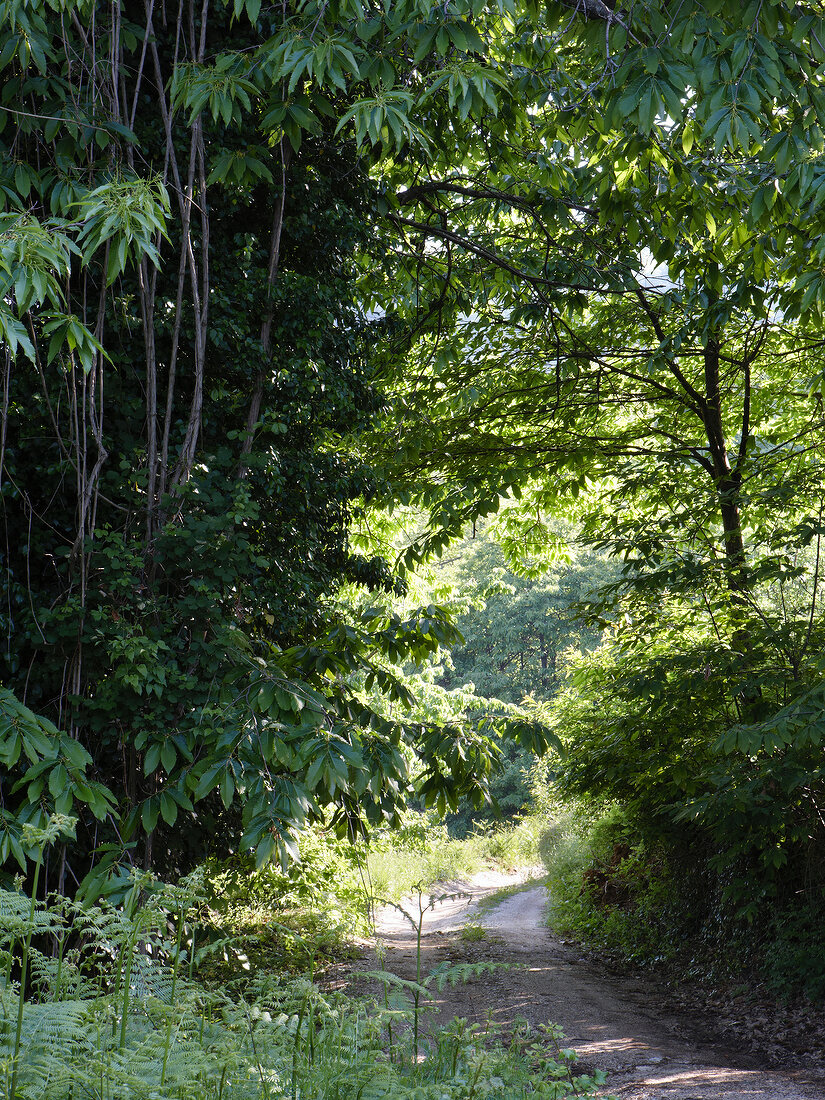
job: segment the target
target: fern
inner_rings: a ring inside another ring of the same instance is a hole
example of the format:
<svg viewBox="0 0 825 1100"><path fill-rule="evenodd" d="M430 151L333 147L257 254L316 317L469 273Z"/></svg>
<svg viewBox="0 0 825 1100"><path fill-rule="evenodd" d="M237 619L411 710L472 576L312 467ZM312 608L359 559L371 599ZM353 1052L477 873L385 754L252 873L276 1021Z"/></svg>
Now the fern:
<svg viewBox="0 0 825 1100"><path fill-rule="evenodd" d="M80 1056L84 1056L90 1049L88 1022L95 1006L91 1001L59 1000L42 1003L28 1003L24 1006L23 1025L23 1042L28 1047L58 1047L65 1050L70 1048ZM8 998L16 1012L17 997L6 992L3 999Z"/></svg>
<svg viewBox="0 0 825 1100"><path fill-rule="evenodd" d="M514 964L486 961L455 964L443 963L436 967L428 977L427 984L434 980L436 989L441 992L447 983L454 986L460 982L466 982L481 976L486 973L492 973L496 971L514 969Z"/></svg>
<svg viewBox="0 0 825 1100"><path fill-rule="evenodd" d="M37 903L34 912L30 918L31 898L22 893L0 888L0 944L7 944L18 940L30 930L36 935L59 932L64 926L61 912L45 908L42 903Z"/></svg>
<svg viewBox="0 0 825 1100"><path fill-rule="evenodd" d="M426 1100L462 1095L469 1077L481 1083L476 1094L510 1100L539 1091L528 1067L500 1048L485 1052L471 1027L446 1033L433 1054L418 1060L419 1002L429 1002L433 989L498 969L501 964L477 963L440 967L422 980L410 981L383 971L368 973L383 984L386 1004L381 1008L324 992L307 979L284 980L274 975L241 979L219 990L209 990L188 974L195 961L186 951L205 904L197 878L171 888L139 874L125 906L98 905L85 907L63 899L35 902L16 891L0 891L0 965L5 967L5 981L0 980L0 1100L304 1100L393 1100L414 1095ZM413 1035L407 1059L400 1050L387 1057L385 1035L401 1021ZM12 977L24 951L30 979L25 1003ZM421 913L444 897L419 901L418 933ZM570 1096L562 1082L552 1095Z"/></svg>

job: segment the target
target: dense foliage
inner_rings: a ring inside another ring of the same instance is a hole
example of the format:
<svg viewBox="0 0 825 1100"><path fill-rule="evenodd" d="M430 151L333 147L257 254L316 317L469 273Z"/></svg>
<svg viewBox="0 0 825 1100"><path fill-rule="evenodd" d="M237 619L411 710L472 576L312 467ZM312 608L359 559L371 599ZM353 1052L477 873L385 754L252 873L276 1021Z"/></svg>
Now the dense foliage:
<svg viewBox="0 0 825 1100"><path fill-rule="evenodd" d="M237 842L235 789L243 790L246 845L273 847L309 806L286 777L302 764L286 746L278 757L265 718L296 715L308 700L282 690L277 650L328 630L318 602L336 581L365 568L347 552L345 522L350 500L365 491L365 473L344 458L335 440L367 418L375 403L364 379L363 327L352 301L353 250L362 242L368 187L344 148L319 138L289 162L279 146L260 149L255 171L224 182L217 167L228 149L249 149L256 131L250 118L199 115L185 123L169 99L166 83L204 44L171 24L144 29L101 13L93 36L51 12L21 6L8 26L4 98L34 107L7 124L6 141L16 157L16 176L7 179L5 224L9 288L34 340L6 371L3 471L5 529L27 535L7 542L7 682L25 689L29 704L61 725L85 747L52 754L24 740L25 776L5 809L5 852L41 801L67 813L84 801L100 819L110 808L82 776L83 761L118 794L127 838L140 826L155 842L144 858L189 863L202 852L205 834L230 847ZM37 240L64 242L65 270L38 269L30 252ZM214 17L209 30L242 49L250 37L226 12ZM171 831L196 800L217 788L188 828ZM7 765L19 764L22 741L7 728ZM268 795L260 785L267 769L280 770ZM286 206L286 186L301 196L300 205ZM210 182L221 198L208 202Z"/></svg>
<svg viewBox="0 0 825 1100"><path fill-rule="evenodd" d="M614 573L606 562L592 555L573 553L572 541L568 546L569 560L532 569L523 561L516 571L490 532L481 525L431 564L427 572L430 598L450 605L461 637L433 670L441 692L420 693L425 706L435 708L442 699L468 714L522 712L538 717L564 681L565 673L575 655L597 646L601 633L597 624L581 620L588 601ZM489 783L494 804L478 807L465 803L447 817L451 835L464 836L474 829L529 813L533 805L529 776L536 763L535 752L513 740L499 740L500 767Z"/></svg>
<svg viewBox="0 0 825 1100"><path fill-rule="evenodd" d="M368 362L375 332L355 291L376 196L352 143L335 134L346 74L358 66L348 46L312 38L326 9L262 10L259 3L167 8L11 0L3 5L1 58L4 150L1 322L6 346L0 457L5 528L3 718L0 747L6 767L0 856L26 866L22 827L54 810L81 816L76 841L49 869L50 885L73 890L96 860L94 890L109 865L138 856L145 864L180 871L211 850L255 849L258 860L295 855L295 830L333 809L342 833L395 818L408 799L415 760L429 798L455 803L461 793L484 800L489 764L486 739L466 723L449 728L399 720L410 694L384 661L423 660L452 635L448 621L436 607L401 617L370 607L358 618L334 611L329 598L344 580L387 591L395 585L385 564L353 554L346 531L353 504L370 495L374 478L357 453L357 436L378 408ZM369 706L353 685L358 676L397 704L392 719ZM369 83L366 15L341 11L328 18L356 18L364 42L357 49ZM311 53L297 49L303 20Z"/></svg>
<svg viewBox="0 0 825 1100"><path fill-rule="evenodd" d="M571 755L558 774L569 793L620 802L660 839L687 838L743 916L801 884L820 900L825 781L818 753L825 734L822 661L823 409L825 22L816 3L645 0L626 12L601 3L315 3L265 7L257 0L178 8L5 0L0 62L4 149L1 324L7 352L0 447L6 531L3 759L10 771L0 852L23 862L22 823L82 807L81 850L143 834L143 859L183 867L212 835L268 855L294 851L294 829L334 807L341 830L397 819L417 767L421 791L442 807L487 794L493 744L471 723L403 722L396 710L410 695L388 664L425 660L453 635L438 607L401 616L385 603L336 613L326 599L345 579L392 591L391 570L352 553L346 530L353 508L374 497L425 511L429 520L398 556L401 574L464 532L468 522L496 513L507 553L537 556L557 543L548 515L564 513L588 549L615 554L624 569L594 609L615 637L578 669L555 714ZM88 868L59 859L58 885Z"/></svg>

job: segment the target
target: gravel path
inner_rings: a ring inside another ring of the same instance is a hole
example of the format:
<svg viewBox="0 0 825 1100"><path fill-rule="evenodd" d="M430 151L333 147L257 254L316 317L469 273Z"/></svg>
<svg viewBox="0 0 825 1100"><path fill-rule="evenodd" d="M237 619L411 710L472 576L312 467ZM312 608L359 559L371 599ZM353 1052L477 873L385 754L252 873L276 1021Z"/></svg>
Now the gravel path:
<svg viewBox="0 0 825 1100"><path fill-rule="evenodd" d="M609 1092L623 1100L825 1100L825 1080L812 1071L768 1070L753 1056L702 1038L695 1020L671 1010L666 993L650 982L625 976L617 977L582 957L577 947L554 936L543 923L546 894L543 885L530 886L482 914L475 909L479 898L518 878L486 872L467 883L443 884L434 892L447 895L464 892L467 896L439 902L425 914L422 945L424 974L439 963L488 959L516 966L445 990L437 997L437 1023L457 1015L481 1022L489 1017L504 1026L516 1016L524 1016L534 1025L551 1022L561 1025L580 1062L580 1073L596 1067L607 1071ZM415 976L415 937L408 921L389 907L379 915L378 933L387 953L386 968L404 978ZM462 938L460 930L469 919L487 929L484 938L474 943ZM406 909L417 916L418 901L407 900Z"/></svg>

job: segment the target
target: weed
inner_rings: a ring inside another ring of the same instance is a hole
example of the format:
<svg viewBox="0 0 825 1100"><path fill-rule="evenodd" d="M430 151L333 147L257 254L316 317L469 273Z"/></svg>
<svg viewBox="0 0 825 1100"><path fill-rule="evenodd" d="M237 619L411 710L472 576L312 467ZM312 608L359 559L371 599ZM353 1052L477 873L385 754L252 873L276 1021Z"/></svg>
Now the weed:
<svg viewBox="0 0 825 1100"><path fill-rule="evenodd" d="M462 941L469 943L479 942L485 938L487 934L486 929L479 923L472 921L468 921L462 927L460 933L460 937Z"/></svg>
<svg viewBox="0 0 825 1100"><path fill-rule="evenodd" d="M364 974L381 982L386 990L389 986L407 991L411 999L413 1026L413 1039L412 1050L417 1061L419 1048L420 1019L422 999L426 1001L430 994L429 987L433 980L440 991L447 981L454 983L457 979L466 980L470 973L477 974L499 968L503 964L485 963L471 965L471 970L467 970L467 963L456 967L440 966L425 978L422 973L422 941L424 921L427 913L445 902L467 899L470 895L462 892L431 894L427 895L419 884L416 889L417 907L415 911L395 902L386 902L399 913L412 927L416 936L416 974L414 982L405 981L383 970Z"/></svg>

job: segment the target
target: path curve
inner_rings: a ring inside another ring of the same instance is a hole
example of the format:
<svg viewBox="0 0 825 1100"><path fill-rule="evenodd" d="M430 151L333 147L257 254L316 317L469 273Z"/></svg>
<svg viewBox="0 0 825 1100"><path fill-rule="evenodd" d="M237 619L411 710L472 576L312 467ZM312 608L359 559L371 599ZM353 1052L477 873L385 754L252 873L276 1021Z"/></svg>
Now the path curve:
<svg viewBox="0 0 825 1100"><path fill-rule="evenodd" d="M457 1014L479 1022L489 1017L504 1026L516 1016L524 1016L534 1025L553 1021L564 1029L567 1045L577 1052L580 1072L599 1067L608 1072L608 1091L623 1100L825 1100L825 1080L803 1072L764 1070L755 1057L700 1040L690 1019L671 1011L666 998L652 983L631 977L613 975L582 957L577 947L552 934L543 923L547 895L543 885L528 887L486 912L478 912L477 900L505 885L517 882L517 877L485 872L466 883L446 883L432 889L435 896L448 895L424 914L422 949L424 974L439 963L490 959L517 965L445 991L437 999L437 1021L442 1024ZM385 949L387 970L410 979L415 975L415 937L409 922L396 910L384 908L378 916L377 934ZM485 938L473 943L461 937L460 928L470 920L485 927ZM405 908L417 918L417 901L406 899Z"/></svg>

